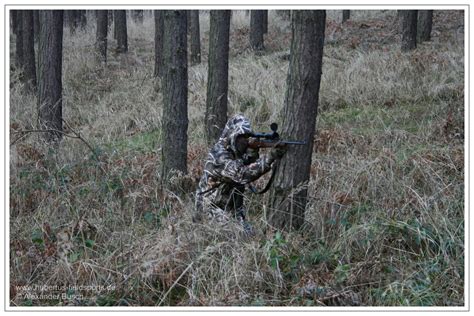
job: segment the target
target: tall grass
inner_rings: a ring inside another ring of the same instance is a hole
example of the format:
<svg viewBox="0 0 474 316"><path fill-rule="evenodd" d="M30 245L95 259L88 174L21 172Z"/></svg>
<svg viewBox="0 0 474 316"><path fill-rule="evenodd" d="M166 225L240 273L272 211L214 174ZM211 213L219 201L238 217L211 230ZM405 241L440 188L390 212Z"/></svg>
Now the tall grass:
<svg viewBox="0 0 474 316"><path fill-rule="evenodd" d="M397 42L399 37L390 18L395 12L352 12L353 22L339 27L340 12L329 12L328 30L333 40L325 47L318 119L305 223L301 232L275 232L265 223L266 197L247 195L246 204L257 235L245 238L238 223L230 222L221 227L211 221L195 225L191 220L194 188L208 148L203 141L203 119L206 99L208 14L201 13L203 63L189 68L189 174L172 179L173 189L168 191L160 187L160 128L162 104L160 83L153 78L153 19L147 15L142 26L129 21L129 54L114 54L115 43L110 33L107 65L95 63L93 23L72 37L66 30L64 41L63 98L64 120L94 148L94 153L79 139L65 137L57 150L51 150L33 133L10 147L10 304L15 305L278 305L458 306L464 303L464 42L456 35L464 19L459 11L436 12L432 42L421 44L415 52L401 55ZM248 49L248 18L243 11L233 12L229 74L229 114L241 112L249 117L257 130L279 120L285 97L290 25L270 10L270 28L266 36L267 54L257 57ZM33 129L36 123L35 96L25 95L15 73L11 73L10 130ZM67 297L40 299L25 294L40 294L32 285L65 286L71 289L54 291ZM371 26L361 30L359 22Z"/></svg>

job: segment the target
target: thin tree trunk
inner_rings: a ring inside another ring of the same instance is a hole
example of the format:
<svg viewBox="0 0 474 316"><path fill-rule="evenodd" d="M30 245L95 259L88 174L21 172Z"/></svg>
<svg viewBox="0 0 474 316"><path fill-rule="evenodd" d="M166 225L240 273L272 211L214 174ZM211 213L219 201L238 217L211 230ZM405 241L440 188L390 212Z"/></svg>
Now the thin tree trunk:
<svg viewBox="0 0 474 316"><path fill-rule="evenodd" d="M126 53L128 50L127 26L126 11L124 10L118 10L115 15L114 18L116 24L117 48L117 52L120 53Z"/></svg>
<svg viewBox="0 0 474 316"><path fill-rule="evenodd" d="M118 34L117 27L117 10L112 10L114 11L108 11L113 13L110 15L112 16L113 24L113 37L116 41L117 39L117 32Z"/></svg>
<svg viewBox="0 0 474 316"><path fill-rule="evenodd" d="M418 10L401 10L402 24L402 35L401 50L404 52L415 49L416 48L417 32L417 18Z"/></svg>
<svg viewBox="0 0 474 316"><path fill-rule="evenodd" d="M264 15L263 10L251 10L250 33L250 45L253 50L257 52L262 52L264 49Z"/></svg>
<svg viewBox="0 0 474 316"><path fill-rule="evenodd" d="M105 63L107 60L107 44L108 22L108 10L99 10L97 13L97 22L96 43L96 47L99 61Z"/></svg>
<svg viewBox="0 0 474 316"><path fill-rule="evenodd" d="M38 107L39 127L42 129L54 129L62 132L62 55L63 33L63 10L42 10L40 13L40 33L38 55L38 62L39 66L38 73ZM62 138L62 134L58 132L44 133L45 139L49 142L54 142L58 141Z"/></svg>
<svg viewBox="0 0 474 316"><path fill-rule="evenodd" d="M342 15L342 23L343 23L348 20L350 19L350 10L343 10Z"/></svg>
<svg viewBox="0 0 474 316"><path fill-rule="evenodd" d="M86 10L78 10L79 18L79 25L80 23L81 30L84 30L87 24Z"/></svg>
<svg viewBox="0 0 474 316"><path fill-rule="evenodd" d="M266 34L268 33L268 10L263 10L263 33Z"/></svg>
<svg viewBox="0 0 474 316"><path fill-rule="evenodd" d="M433 10L421 10L419 11L418 12L418 24L419 42L428 41L432 40L431 39L432 24L433 16Z"/></svg>
<svg viewBox="0 0 474 316"><path fill-rule="evenodd" d="M10 11L11 19L11 26L13 34L17 35L18 25L18 10L12 10Z"/></svg>
<svg viewBox="0 0 474 316"><path fill-rule="evenodd" d="M24 60L23 67L23 80L25 84L26 91L34 91L36 87L37 83L36 76L36 65L34 45L34 22L33 11L29 10L25 10L22 14L23 24L23 56Z"/></svg>
<svg viewBox="0 0 474 316"><path fill-rule="evenodd" d="M187 174L187 130L188 126L187 99L188 85L187 62L187 22L186 11L182 10L168 10L164 12L164 30L163 53L164 60L163 93L162 144L162 172L164 181L176 170Z"/></svg>
<svg viewBox="0 0 474 316"><path fill-rule="evenodd" d="M201 64L201 54L200 35L199 12L199 10L190 10L190 20L189 22L190 26L191 54L191 65Z"/></svg>
<svg viewBox="0 0 474 316"><path fill-rule="evenodd" d="M308 141L305 146L292 146L281 161L275 177L274 186L271 191L270 198L270 205L267 215L269 224L280 229L299 229L304 223L305 208L307 203L307 189L304 185L309 179L314 136L318 105L319 90L321 77L326 14L324 10L298 10L292 12L292 38L290 60L287 81L287 89L282 122L283 128L281 133L285 138Z"/></svg>
<svg viewBox="0 0 474 316"><path fill-rule="evenodd" d="M78 24L79 17L78 15L78 11L76 10L66 10L65 12L66 14L67 22L69 26L70 32L70 34L75 34Z"/></svg>
<svg viewBox="0 0 474 316"><path fill-rule="evenodd" d="M15 27L16 29L16 46L15 63L18 69L21 69L23 66L23 55L24 51L23 46L23 11L21 10L17 10L16 15L16 22L17 26Z"/></svg>
<svg viewBox="0 0 474 316"><path fill-rule="evenodd" d="M206 134L206 140L208 144L214 143L219 137L227 121L227 106L228 84L229 39L230 19L230 10L211 10L210 15L209 50L208 65L208 73L207 94L205 118Z"/></svg>
<svg viewBox="0 0 474 316"><path fill-rule="evenodd" d="M154 77L163 77L163 50L164 16L164 10L154 10L155 28L155 60Z"/></svg>
<svg viewBox="0 0 474 316"><path fill-rule="evenodd" d="M34 23L34 36L35 42L38 42L39 38L39 31L40 27L39 22L39 10L35 10L33 11Z"/></svg>

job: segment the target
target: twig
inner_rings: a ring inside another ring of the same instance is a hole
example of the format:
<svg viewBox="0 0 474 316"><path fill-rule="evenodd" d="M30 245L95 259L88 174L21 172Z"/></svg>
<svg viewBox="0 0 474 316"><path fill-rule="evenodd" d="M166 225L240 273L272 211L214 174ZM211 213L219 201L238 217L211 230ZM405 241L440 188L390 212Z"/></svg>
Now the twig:
<svg viewBox="0 0 474 316"><path fill-rule="evenodd" d="M59 130L55 129L35 129L33 130L23 130L12 132L13 135L18 134L23 134L23 135L13 141L10 145L11 146L15 145L19 140L23 139L27 135L31 133L50 133L52 132L59 133L67 137L74 138L78 138L77 136L71 135Z"/></svg>
<svg viewBox="0 0 474 316"><path fill-rule="evenodd" d="M73 134L69 134L63 131L55 129L39 129L27 130L23 130L12 132L13 135L18 134L23 134L13 141L10 146L16 145L15 144L24 138L29 134L34 133L50 133L52 132L61 134L66 137L77 139L81 140L87 146L94 156L98 163L98 166L103 173L106 174L106 172L100 164L101 162L98 156L92 146L77 132L63 119L63 121L68 128L70 129Z"/></svg>
<svg viewBox="0 0 474 316"><path fill-rule="evenodd" d="M91 151L95 157L98 162L100 163L100 160L92 146L77 132L63 119L63 121L67 128L69 128L76 137L74 138L77 138L84 142L86 145ZM104 173L106 172L103 169Z"/></svg>

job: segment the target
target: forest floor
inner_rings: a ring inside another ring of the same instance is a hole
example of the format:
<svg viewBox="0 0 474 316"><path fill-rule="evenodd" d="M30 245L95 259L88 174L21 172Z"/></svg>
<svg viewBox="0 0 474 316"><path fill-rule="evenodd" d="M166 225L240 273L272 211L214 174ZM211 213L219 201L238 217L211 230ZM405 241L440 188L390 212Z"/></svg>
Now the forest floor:
<svg viewBox="0 0 474 316"><path fill-rule="evenodd" d="M328 11L318 118L305 223L302 231L285 233L271 230L265 220L266 197L248 195L246 202L256 235L246 239L235 222L219 228L211 223L192 224L193 193L208 149L203 140L203 124L206 95L209 18L206 12L201 13L202 64L189 67L189 114L188 173L171 179L172 190L162 190L160 175L160 129L162 102L159 82L154 80L154 19L147 14L143 26L128 21L129 53L121 55L114 52L115 41L110 33L107 65L96 63L94 54L95 26L90 23L85 31L64 32L63 88L63 114L67 134L78 133L94 150L95 154L78 138L66 137L55 150L42 143L37 133L18 140L18 131L34 129L37 117L35 96L24 93L16 71L10 75L10 275L10 305L19 306L99 305L104 306L315 306L350 305L377 306L461 306L465 304L464 105L464 14L460 11L435 11L432 38L410 53L400 53L400 35L395 21L396 11L351 11L351 20L342 25L339 11ZM237 11L232 16L229 76L229 115L240 112L250 117L256 130L267 130L270 123L278 119L284 103L291 31L289 22L269 11L269 33L265 36L266 53L255 57L248 45L249 20L244 11Z"/></svg>

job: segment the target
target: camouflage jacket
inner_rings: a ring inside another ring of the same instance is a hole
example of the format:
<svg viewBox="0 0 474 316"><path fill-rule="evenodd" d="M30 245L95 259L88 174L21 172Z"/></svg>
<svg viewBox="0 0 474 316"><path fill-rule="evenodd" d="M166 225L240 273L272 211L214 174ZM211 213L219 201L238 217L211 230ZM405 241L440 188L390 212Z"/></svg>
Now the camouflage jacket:
<svg viewBox="0 0 474 316"><path fill-rule="evenodd" d="M249 150L242 156L237 153L235 141L238 135L253 133L248 119L241 115L236 115L228 121L217 143L213 147L206 158L203 174L201 178L196 192L195 201L196 213L193 219L198 220L204 216L213 217L220 221L226 220L231 216L236 217L241 221L245 219L245 214L243 206L243 194L245 189L245 185L254 181L270 170L273 159L266 155L260 158L257 151Z"/></svg>

